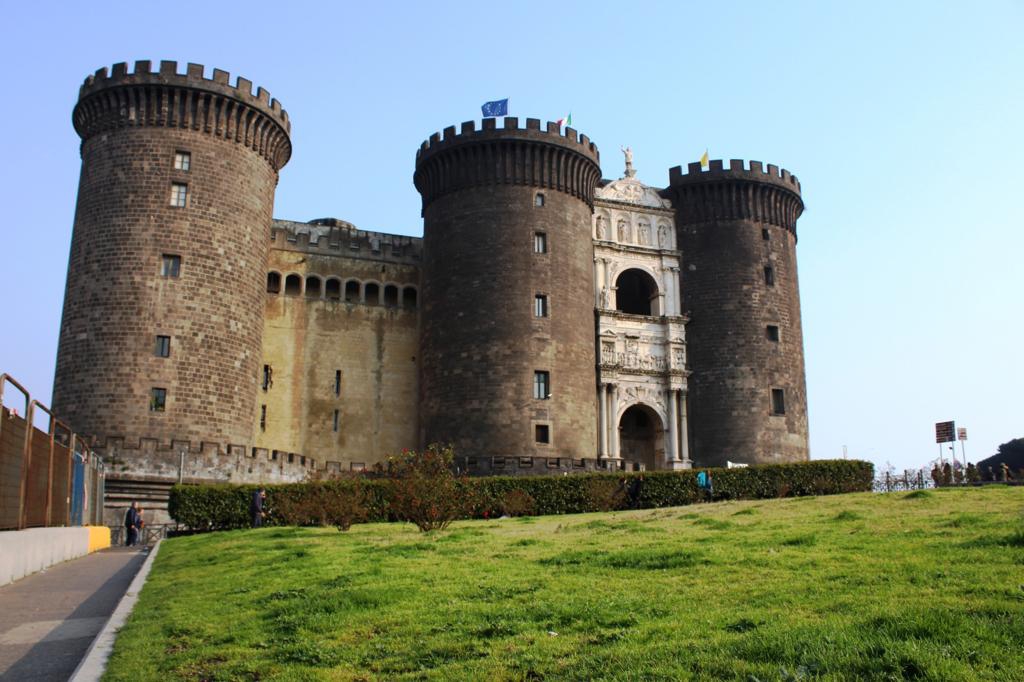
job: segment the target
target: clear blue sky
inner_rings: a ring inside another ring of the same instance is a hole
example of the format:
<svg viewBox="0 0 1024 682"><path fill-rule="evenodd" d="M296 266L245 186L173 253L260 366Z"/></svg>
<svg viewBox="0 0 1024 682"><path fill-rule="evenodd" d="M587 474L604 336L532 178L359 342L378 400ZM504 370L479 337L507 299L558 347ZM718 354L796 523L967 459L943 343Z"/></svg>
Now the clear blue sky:
<svg viewBox="0 0 1024 682"><path fill-rule="evenodd" d="M334 215L366 229L420 235L419 199L411 181L416 147L432 132L479 116L482 101L510 96L512 115L555 119L567 113L602 148L604 176L621 176L620 144L632 146L641 180L663 187L670 166L694 162L707 147L712 157L754 159L787 167L801 179L807 210L798 225L812 457L853 456L903 467L920 466L937 455L932 424L950 418L969 428L968 459L982 459L1000 443L1024 434L1024 279L1019 268L1024 254L1024 5L1018 2L700 3L517 3L175 3L5 3L0 39L6 96L0 110L3 180L0 184L0 369L16 376L44 401L49 401L80 160L70 116L81 80L100 66L139 59L192 61L247 77L282 101L293 122L294 156L279 180L275 216L299 221Z"/></svg>

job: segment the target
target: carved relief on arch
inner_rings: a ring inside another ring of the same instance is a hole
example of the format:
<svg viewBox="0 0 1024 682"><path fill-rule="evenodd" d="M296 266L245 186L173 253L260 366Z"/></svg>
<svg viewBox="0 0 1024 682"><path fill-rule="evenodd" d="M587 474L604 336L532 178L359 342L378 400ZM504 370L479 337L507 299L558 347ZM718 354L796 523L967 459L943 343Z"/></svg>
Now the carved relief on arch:
<svg viewBox="0 0 1024 682"><path fill-rule="evenodd" d="M618 413L615 417L617 423L628 409L637 405L648 407L656 413L663 425L667 424L667 414L664 389L642 385L630 385L624 386L620 383L616 387L618 406Z"/></svg>

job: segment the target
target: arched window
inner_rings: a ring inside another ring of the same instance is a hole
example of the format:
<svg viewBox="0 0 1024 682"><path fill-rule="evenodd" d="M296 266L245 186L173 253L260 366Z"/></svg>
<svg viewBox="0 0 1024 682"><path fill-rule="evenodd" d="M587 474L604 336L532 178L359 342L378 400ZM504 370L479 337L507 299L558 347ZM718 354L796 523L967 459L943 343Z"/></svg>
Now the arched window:
<svg viewBox="0 0 1024 682"><path fill-rule="evenodd" d="M327 299L336 301L341 299L341 282L336 278L330 278L326 280L325 291L325 295Z"/></svg>
<svg viewBox="0 0 1024 682"><path fill-rule="evenodd" d="M417 290L413 287L406 287L403 291L403 307L410 309L415 309L417 305Z"/></svg>
<svg viewBox="0 0 1024 682"><path fill-rule="evenodd" d="M285 284L285 294L291 296L297 296L301 295L302 287L302 277L296 274L290 274L286 277Z"/></svg>
<svg viewBox="0 0 1024 682"><path fill-rule="evenodd" d="M358 281L354 280L348 280L345 285L345 295L344 299L346 303L358 303L360 298L360 285Z"/></svg>
<svg viewBox="0 0 1024 682"><path fill-rule="evenodd" d="M274 272L269 272L267 276L267 293L278 294L281 290L281 277L280 273Z"/></svg>
<svg viewBox="0 0 1024 682"><path fill-rule="evenodd" d="M366 283L364 290L364 302L368 305L380 305L380 286L376 283Z"/></svg>
<svg viewBox="0 0 1024 682"><path fill-rule="evenodd" d="M643 315L659 315L658 304L658 289L655 280L645 271L637 269L628 269L619 275L616 285L617 310L624 313Z"/></svg>
<svg viewBox="0 0 1024 682"><path fill-rule="evenodd" d="M387 285L384 289L384 305L391 307L397 307L398 303L398 287L394 285Z"/></svg>
<svg viewBox="0 0 1024 682"><path fill-rule="evenodd" d="M319 277L310 275L306 279L306 298L313 298L317 299L321 297L321 280Z"/></svg>

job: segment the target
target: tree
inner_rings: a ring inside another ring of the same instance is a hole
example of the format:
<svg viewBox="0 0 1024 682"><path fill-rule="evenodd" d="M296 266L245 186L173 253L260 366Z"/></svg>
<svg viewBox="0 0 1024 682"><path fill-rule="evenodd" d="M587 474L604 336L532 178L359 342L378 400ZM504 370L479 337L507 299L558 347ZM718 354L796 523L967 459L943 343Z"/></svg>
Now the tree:
<svg viewBox="0 0 1024 682"><path fill-rule="evenodd" d="M1009 441L998 446L997 454L1009 463L1009 460L1017 460L1024 459L1024 437L1020 437Z"/></svg>
<svg viewBox="0 0 1024 682"><path fill-rule="evenodd" d="M452 466L454 456L453 447L431 444L422 452L407 450L400 455L388 459L388 476L391 482L391 506L395 516L400 520L414 523L423 533L446 528L452 520L465 515L469 504L467 487L461 479L455 476Z"/></svg>

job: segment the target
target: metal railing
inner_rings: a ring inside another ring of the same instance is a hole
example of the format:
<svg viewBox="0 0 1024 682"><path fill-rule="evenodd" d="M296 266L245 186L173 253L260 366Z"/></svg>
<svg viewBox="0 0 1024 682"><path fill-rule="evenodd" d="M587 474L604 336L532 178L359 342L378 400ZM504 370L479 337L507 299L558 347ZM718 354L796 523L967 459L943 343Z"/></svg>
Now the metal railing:
<svg viewBox="0 0 1024 682"><path fill-rule="evenodd" d="M105 472L102 459L90 450L85 439L76 434L47 407L33 398L23 386L7 374L0 374L0 530L53 526L98 525L102 523ZM15 388L24 400L24 416L20 415L17 409L3 405L4 391L9 387ZM34 421L42 413L48 418L46 431L35 426Z"/></svg>

